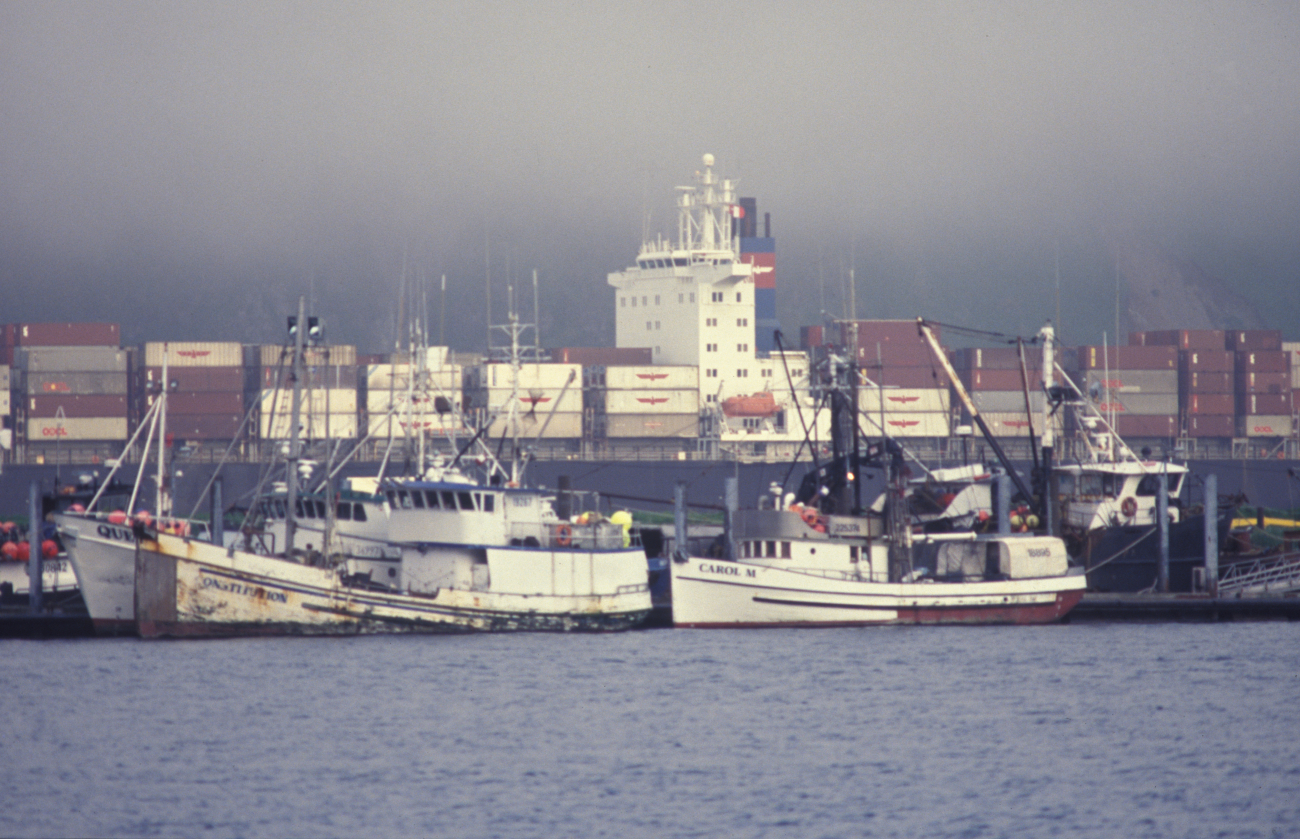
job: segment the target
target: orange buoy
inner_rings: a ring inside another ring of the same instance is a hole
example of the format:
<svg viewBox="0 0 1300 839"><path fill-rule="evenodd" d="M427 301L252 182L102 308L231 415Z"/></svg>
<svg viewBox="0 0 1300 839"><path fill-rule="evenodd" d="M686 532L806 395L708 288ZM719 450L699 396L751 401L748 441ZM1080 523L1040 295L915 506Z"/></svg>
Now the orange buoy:
<svg viewBox="0 0 1300 839"><path fill-rule="evenodd" d="M59 551L59 546L54 540L46 539L41 544L41 550L43 558L53 558L57 556Z"/></svg>

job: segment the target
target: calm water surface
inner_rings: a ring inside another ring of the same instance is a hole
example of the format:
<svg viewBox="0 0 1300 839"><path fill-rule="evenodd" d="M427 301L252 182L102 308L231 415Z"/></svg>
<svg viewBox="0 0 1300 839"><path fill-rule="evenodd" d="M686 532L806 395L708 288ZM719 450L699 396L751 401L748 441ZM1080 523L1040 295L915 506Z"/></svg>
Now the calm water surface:
<svg viewBox="0 0 1300 839"><path fill-rule="evenodd" d="M1279 837L1300 836L1300 623L1226 625L1078 625L1035 628L878 628L853 630L656 631L597 636L515 636L240 640L212 642L4 641L1 836L58 836L853 837Z"/></svg>

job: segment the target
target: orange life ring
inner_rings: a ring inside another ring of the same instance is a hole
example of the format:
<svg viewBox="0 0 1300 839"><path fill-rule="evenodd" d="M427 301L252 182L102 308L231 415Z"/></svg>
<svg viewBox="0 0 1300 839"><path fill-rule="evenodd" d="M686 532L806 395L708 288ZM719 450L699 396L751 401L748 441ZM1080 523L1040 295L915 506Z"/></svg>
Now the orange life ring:
<svg viewBox="0 0 1300 839"><path fill-rule="evenodd" d="M570 525L566 524L560 524L555 527L555 544L560 547L567 547L571 545L572 541L572 529Z"/></svg>
<svg viewBox="0 0 1300 839"><path fill-rule="evenodd" d="M1131 496L1125 498L1121 504L1121 511L1124 516L1128 518L1132 518L1136 514L1137 508L1136 500Z"/></svg>

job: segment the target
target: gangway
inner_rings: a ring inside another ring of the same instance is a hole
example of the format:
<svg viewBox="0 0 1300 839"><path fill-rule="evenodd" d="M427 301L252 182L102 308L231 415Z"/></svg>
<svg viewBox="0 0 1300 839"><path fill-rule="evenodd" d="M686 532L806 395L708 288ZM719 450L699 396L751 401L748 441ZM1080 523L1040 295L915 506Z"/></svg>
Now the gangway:
<svg viewBox="0 0 1300 839"><path fill-rule="evenodd" d="M1300 551L1259 558L1253 562L1236 563L1225 569L1219 580L1219 592L1221 597L1235 597L1268 594L1275 595L1300 592Z"/></svg>

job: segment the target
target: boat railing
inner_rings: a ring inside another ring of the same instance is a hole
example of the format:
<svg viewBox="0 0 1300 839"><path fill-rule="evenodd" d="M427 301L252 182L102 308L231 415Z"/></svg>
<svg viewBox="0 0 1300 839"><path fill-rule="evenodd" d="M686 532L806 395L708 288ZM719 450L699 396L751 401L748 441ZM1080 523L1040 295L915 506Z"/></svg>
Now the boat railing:
<svg viewBox="0 0 1300 839"><path fill-rule="evenodd" d="M626 533L621 526L608 522L584 523L558 522L527 522L515 523L510 526L508 536L510 544L516 546L564 549L612 550L639 544L639 534Z"/></svg>
<svg viewBox="0 0 1300 839"><path fill-rule="evenodd" d="M1220 578L1218 585L1220 596L1240 596L1250 594L1278 594L1300 590L1300 551L1260 558L1251 563L1236 563L1225 569Z"/></svg>

